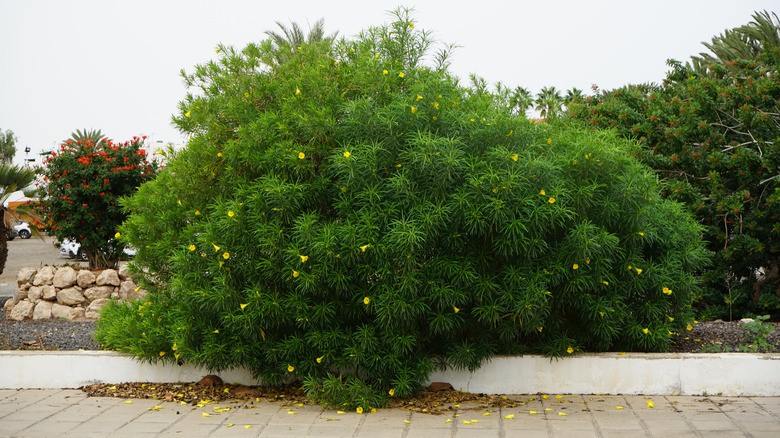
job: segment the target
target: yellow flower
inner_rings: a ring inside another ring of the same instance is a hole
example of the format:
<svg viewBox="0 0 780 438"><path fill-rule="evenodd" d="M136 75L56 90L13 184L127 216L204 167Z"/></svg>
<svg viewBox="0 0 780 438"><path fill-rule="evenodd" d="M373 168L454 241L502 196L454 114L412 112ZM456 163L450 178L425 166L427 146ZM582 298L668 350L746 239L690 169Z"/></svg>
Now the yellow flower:
<svg viewBox="0 0 780 438"><path fill-rule="evenodd" d="M693 325L689 324L686 326L686 330L689 331L691 331L693 327L691 326Z"/></svg>
<svg viewBox="0 0 780 438"><path fill-rule="evenodd" d="M621 410L625 408L622 406L617 406L615 407L617 410Z"/></svg>
<svg viewBox="0 0 780 438"><path fill-rule="evenodd" d="M201 214L199 210L196 210L194 214L197 216Z"/></svg>
<svg viewBox="0 0 780 438"><path fill-rule="evenodd" d="M570 354L571 354L575 351L574 350L572 347L568 347L567 349L567 353Z"/></svg>
<svg viewBox="0 0 780 438"><path fill-rule="evenodd" d="M664 287L663 289L663 293L667 295L671 295L672 294L672 290L667 287Z"/></svg>
<svg viewBox="0 0 780 438"><path fill-rule="evenodd" d="M543 195L542 196L546 195L546 193L544 189L542 189L541 191L540 189L539 195Z"/></svg>
<svg viewBox="0 0 780 438"><path fill-rule="evenodd" d="M293 270L293 277L296 278L300 275L298 271Z"/></svg>
<svg viewBox="0 0 780 438"><path fill-rule="evenodd" d="M558 412L558 415L561 416L566 416L569 415L563 412Z"/></svg>
<svg viewBox="0 0 780 438"><path fill-rule="evenodd" d="M503 417L505 419L512 419L514 418L514 414L510 414Z"/></svg>
<svg viewBox="0 0 780 438"><path fill-rule="evenodd" d="M404 423L406 424L410 424L413 423L409 420L404 420Z"/></svg>
<svg viewBox="0 0 780 438"><path fill-rule="evenodd" d="M536 329L541 333L543 330L543 326L540 326Z"/></svg>
<svg viewBox="0 0 780 438"><path fill-rule="evenodd" d="M288 372L293 372L295 368L291 365L288 365L288 369L287 367Z"/></svg>
<svg viewBox="0 0 780 438"><path fill-rule="evenodd" d="M244 310L248 305L248 303L244 303L240 304L241 311L242 310Z"/></svg>
<svg viewBox="0 0 780 438"><path fill-rule="evenodd" d="M218 252L221 248L217 245L213 243L212 244L215 250L215 252Z"/></svg>
<svg viewBox="0 0 780 438"><path fill-rule="evenodd" d="M400 72L398 76L399 78L403 78L404 76L404 72Z"/></svg>
<svg viewBox="0 0 780 438"><path fill-rule="evenodd" d="M185 117L190 118L191 116L191 111L189 110L185 113Z"/></svg>
<svg viewBox="0 0 780 438"><path fill-rule="evenodd" d="M248 98L249 97L249 93L247 92L245 92L244 95L245 98Z"/></svg>
<svg viewBox="0 0 780 438"><path fill-rule="evenodd" d="M547 141L548 144L551 144L552 140L551 138L548 138Z"/></svg>
<svg viewBox="0 0 780 438"><path fill-rule="evenodd" d="M601 282L605 285L609 285L609 282L607 281L603 281Z"/></svg>
<svg viewBox="0 0 780 438"><path fill-rule="evenodd" d="M349 151L345 151L343 154L344 157L348 159L349 157L350 159L351 153Z"/></svg>
<svg viewBox="0 0 780 438"><path fill-rule="evenodd" d="M646 328L642 329L642 330L644 334L649 334L650 330L649 332L649 328Z"/></svg>
<svg viewBox="0 0 780 438"><path fill-rule="evenodd" d="M223 157L223 153L222 152L218 152L217 155L217 157L221 157L219 158Z"/></svg>
<svg viewBox="0 0 780 438"><path fill-rule="evenodd" d="M321 363L323 359L323 356L321 356L316 359L317 363Z"/></svg>
<svg viewBox="0 0 780 438"><path fill-rule="evenodd" d="M512 160L516 162L518 161L519 157L517 154L515 154L511 156Z"/></svg>
<svg viewBox="0 0 780 438"><path fill-rule="evenodd" d="M296 96L301 94L301 92L299 88L297 86L296 89L295 94Z"/></svg>
<svg viewBox="0 0 780 438"><path fill-rule="evenodd" d="M126 404L132 404L132 400L127 400L122 403Z"/></svg>
<svg viewBox="0 0 780 438"><path fill-rule="evenodd" d="M363 301L365 305L368 305L370 301L370 298L366 296L367 297L364 297Z"/></svg>
<svg viewBox="0 0 780 438"><path fill-rule="evenodd" d="M650 408L654 408L654 404L652 400L647 400L647 407Z"/></svg>
<svg viewBox="0 0 780 438"><path fill-rule="evenodd" d="M555 198L551 197L548 199L548 203L552 204L556 202Z"/></svg>
<svg viewBox="0 0 780 438"><path fill-rule="evenodd" d="M643 270L639 268L635 268L637 275L640 275L641 274Z"/></svg>
<svg viewBox="0 0 780 438"><path fill-rule="evenodd" d="M235 213L231 210L232 211L228 211L228 213L227 213L229 217L232 217L230 218L234 217Z"/></svg>
<svg viewBox="0 0 780 438"><path fill-rule="evenodd" d="M371 244L365 244L367 245L360 246L361 251L363 252L367 251L365 250L371 246Z"/></svg>
<svg viewBox="0 0 780 438"><path fill-rule="evenodd" d="M244 425L244 428L247 429L251 428L254 426L252 425Z"/></svg>
<svg viewBox="0 0 780 438"><path fill-rule="evenodd" d="M674 321L674 317L668 316L667 317L669 321L669 322L673 322Z"/></svg>
<svg viewBox="0 0 780 438"><path fill-rule="evenodd" d="M384 69L386 70L383 70L382 74L385 75L389 74L388 73L388 70Z"/></svg>
<svg viewBox="0 0 780 438"><path fill-rule="evenodd" d="M122 235L118 232L115 234L115 238L120 238L121 236Z"/></svg>
<svg viewBox="0 0 780 438"><path fill-rule="evenodd" d="M174 343L172 347L173 352L174 351L177 351L178 349L178 347L176 343Z"/></svg>
<svg viewBox="0 0 780 438"><path fill-rule="evenodd" d="M194 244L190 244L192 245L189 245L189 250L191 251L195 251L196 248Z"/></svg>
<svg viewBox="0 0 780 438"><path fill-rule="evenodd" d="M394 390L392 387L388 392L389 395L392 396L394 395Z"/></svg>
<svg viewBox="0 0 780 438"><path fill-rule="evenodd" d="M377 53L373 56L376 58L379 58L380 56L381 55Z"/></svg>
<svg viewBox="0 0 780 438"><path fill-rule="evenodd" d="M409 23L409 28L414 28L414 23L412 22Z"/></svg>
<svg viewBox="0 0 780 438"><path fill-rule="evenodd" d="M433 105L434 109L438 109L439 108L439 104L438 102L434 102Z"/></svg>
<svg viewBox="0 0 780 438"><path fill-rule="evenodd" d="M202 415L204 417L210 417L211 415L205 412L203 412Z"/></svg>
<svg viewBox="0 0 780 438"><path fill-rule="evenodd" d="M579 268L579 265L575 263L574 265L573 263L573 269L576 270Z"/></svg>
<svg viewBox="0 0 780 438"><path fill-rule="evenodd" d="M640 236L644 236L644 233L642 232L638 232L636 233Z"/></svg>
<svg viewBox="0 0 780 438"><path fill-rule="evenodd" d="M164 155L164 151L162 149L158 149L157 153L163 155Z"/></svg>
<svg viewBox="0 0 780 438"><path fill-rule="evenodd" d="M458 313L460 309L457 307L453 306L454 313Z"/></svg>
<svg viewBox="0 0 780 438"><path fill-rule="evenodd" d="M164 356L166 353L165 351L160 351L159 354L160 357Z"/></svg>
<svg viewBox="0 0 780 438"><path fill-rule="evenodd" d="M412 106L411 109L411 111L413 114L416 113L417 109L416 107Z"/></svg>
<svg viewBox="0 0 780 438"><path fill-rule="evenodd" d="M213 333L218 334L219 332L219 330L217 329L212 332Z"/></svg>
<svg viewBox="0 0 780 438"><path fill-rule="evenodd" d="M301 262L301 263L305 263L308 259L309 257L306 255L299 255Z"/></svg>
<svg viewBox="0 0 780 438"><path fill-rule="evenodd" d="M226 260L230 258L230 256L229 252L225 252L224 254L223 252L222 258Z"/></svg>
<svg viewBox="0 0 780 438"><path fill-rule="evenodd" d="M532 415L538 414L538 412L536 411L529 411L529 414Z"/></svg>
<svg viewBox="0 0 780 438"><path fill-rule="evenodd" d="M358 414L362 414L363 412L363 408L361 407L357 407L356 411Z"/></svg>
<svg viewBox="0 0 780 438"><path fill-rule="evenodd" d="M301 152L299 152L298 157L300 159L305 159L305 153Z"/></svg>
<svg viewBox="0 0 780 438"><path fill-rule="evenodd" d="M605 312L601 311L600 310L599 314L602 318L603 317L605 316Z"/></svg>
<svg viewBox="0 0 780 438"><path fill-rule="evenodd" d="M424 97L418 94L416 97L416 101L422 100L423 98Z"/></svg>

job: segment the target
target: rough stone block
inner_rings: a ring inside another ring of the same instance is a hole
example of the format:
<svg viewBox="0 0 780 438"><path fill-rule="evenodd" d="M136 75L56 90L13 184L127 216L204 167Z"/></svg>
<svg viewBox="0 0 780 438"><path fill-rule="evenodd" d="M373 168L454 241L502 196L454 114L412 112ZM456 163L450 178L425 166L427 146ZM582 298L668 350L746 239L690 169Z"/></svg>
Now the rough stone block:
<svg viewBox="0 0 780 438"><path fill-rule="evenodd" d="M74 308L70 308L70 312L68 318L68 320L84 320L85 318L85 309L81 307L72 307Z"/></svg>
<svg viewBox="0 0 780 438"><path fill-rule="evenodd" d="M22 268L17 274L17 286L21 286L23 284L32 282L38 270L34 268Z"/></svg>
<svg viewBox="0 0 780 438"><path fill-rule="evenodd" d="M57 303L53 303L51 313L52 311L52 317L56 318L67 319L69 318L71 307L63 305Z"/></svg>
<svg viewBox="0 0 780 438"><path fill-rule="evenodd" d="M45 266L38 271L35 277L31 283L35 286L41 286L51 284L57 268L52 266Z"/></svg>
<svg viewBox="0 0 780 438"><path fill-rule="evenodd" d="M110 269L106 269L99 274L96 280L96 284L99 286L109 285L114 286L119 286L121 282L118 274L116 270Z"/></svg>
<svg viewBox="0 0 780 438"><path fill-rule="evenodd" d="M40 301L35 305L32 318L35 320L42 319L47 319L51 318L52 314L52 307L54 303L47 301Z"/></svg>
<svg viewBox="0 0 780 438"><path fill-rule="evenodd" d="M92 286L95 282L97 278L94 273L93 273L87 269L83 269L78 272L77 277L77 283L81 288L86 289Z"/></svg>
<svg viewBox="0 0 780 438"><path fill-rule="evenodd" d="M111 295L114 289L112 286L96 286L85 290L83 294L88 301L92 301L100 299L107 298Z"/></svg>
<svg viewBox="0 0 780 438"><path fill-rule="evenodd" d="M41 300L43 295L43 291L41 286L32 286L27 292L27 296L28 300L34 303L36 303Z"/></svg>
<svg viewBox="0 0 780 438"><path fill-rule="evenodd" d="M10 319L18 321L29 319L33 316L34 306L31 302L26 299L24 299L15 304L9 316Z"/></svg>
<svg viewBox="0 0 780 438"><path fill-rule="evenodd" d="M61 289L57 294L57 302L60 304L70 306L80 304L86 301L86 299L83 294L74 288Z"/></svg>
<svg viewBox="0 0 780 438"><path fill-rule="evenodd" d="M43 294L42 297L45 301L46 300L52 301L56 299L56 290L54 286L52 285L45 285L47 286L42 286L42 290Z"/></svg>
<svg viewBox="0 0 780 438"><path fill-rule="evenodd" d="M100 315L100 311L103 307L109 303L109 300L105 298L101 298L92 302L87 308L85 312L85 317L88 319L98 319Z"/></svg>
<svg viewBox="0 0 780 438"><path fill-rule="evenodd" d="M70 287L76 284L77 280L77 273L73 268L69 267L65 267L58 269L54 275L52 282L55 287L61 289Z"/></svg>
<svg viewBox="0 0 780 438"><path fill-rule="evenodd" d="M137 285L132 281L128 280L123 282L120 286L118 291L120 299L125 300L138 298L138 292L136 291Z"/></svg>

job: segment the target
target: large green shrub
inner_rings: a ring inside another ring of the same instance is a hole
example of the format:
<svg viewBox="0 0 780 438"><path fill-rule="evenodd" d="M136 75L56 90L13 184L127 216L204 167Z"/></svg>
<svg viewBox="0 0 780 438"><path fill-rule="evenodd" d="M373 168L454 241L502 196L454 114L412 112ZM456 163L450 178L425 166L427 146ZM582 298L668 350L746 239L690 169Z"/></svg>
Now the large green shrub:
<svg viewBox="0 0 780 438"><path fill-rule="evenodd" d="M780 163L780 48L765 41L763 45L747 36L759 26L751 24L733 30L731 34L739 36L736 41L748 41L759 50L753 58L706 62L696 57L693 66L670 61L672 68L662 85L632 85L601 93L570 103L568 115L591 127L614 129L623 136L637 139L644 149L640 156L664 178L664 196L685 203L705 227L705 240L716 255L714 266L703 275L706 286L696 298L701 317L732 319L767 313L780 314L780 189L777 182ZM772 22L757 14L756 19L780 35L780 24ZM708 47L723 45L720 35Z"/></svg>
<svg viewBox="0 0 780 438"><path fill-rule="evenodd" d="M371 407L383 404L387 395L409 396L437 364L474 369L492 355L534 352L563 356L585 350L663 350L673 330L683 330L692 319L689 299L697 284L693 274L706 258L697 224L674 202L661 199L653 172L631 158L634 146L609 134L585 132L565 126L537 126L514 114L493 94L461 87L441 63L432 68L422 62L429 43L404 12L391 26L369 29L355 40L304 45L286 62L272 67L264 64L272 45L251 45L239 52L224 48L220 61L199 67L187 80L199 90L186 98L176 123L193 138L154 182L145 184L126 204L133 211L122 232L140 250L135 263L147 273L148 301L107 307L97 329L102 344L150 360L170 358L221 369L241 364L270 384L301 378L312 397L330 405Z"/></svg>

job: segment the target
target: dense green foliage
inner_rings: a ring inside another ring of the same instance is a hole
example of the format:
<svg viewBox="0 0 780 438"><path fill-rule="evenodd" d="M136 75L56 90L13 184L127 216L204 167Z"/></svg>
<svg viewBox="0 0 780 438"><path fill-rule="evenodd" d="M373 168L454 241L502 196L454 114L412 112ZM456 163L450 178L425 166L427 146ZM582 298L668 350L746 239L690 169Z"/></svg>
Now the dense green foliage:
<svg viewBox="0 0 780 438"><path fill-rule="evenodd" d="M128 215L117 202L120 197L132 194L140 184L153 178L157 167L156 163L147 161L142 138L135 137L129 142L115 143L100 136L101 140L69 140L62 144L58 152L53 152L44 162L45 166L42 171L46 184L44 188L46 196L42 204L42 212L52 223L49 232L60 240L69 239L80 243L88 258L90 269L103 269L116 266L122 252L122 243L115 239L116 229Z"/></svg>
<svg viewBox="0 0 780 438"><path fill-rule="evenodd" d="M715 266L703 276L707 286L697 300L702 319L735 318L766 313L780 314L780 276L778 272L780 257L780 188L777 175L780 168L780 46L768 44L755 58L714 62L701 69L705 59L698 59L694 67L671 61L672 69L662 85L631 85L578 100L569 104L568 115L591 127L615 129L624 137L637 139L646 149L641 158L665 178L664 195L687 204L705 227L705 237L710 249L716 253ZM728 34L747 38L747 25ZM713 47L727 45L721 36L713 39ZM775 24L775 34L780 34L780 26Z"/></svg>
<svg viewBox="0 0 780 438"><path fill-rule="evenodd" d="M699 225L678 204L661 198L653 171L631 158L635 146L610 134L559 126L538 126L517 115L501 96L460 86L447 72L443 53L433 67L422 63L430 42L403 11L390 26L367 30L355 40L304 44L286 61L276 64L272 44L248 45L242 52L222 47L220 60L196 68L186 79L198 92L187 96L175 123L193 136L186 149L173 156L167 169L125 203L132 212L121 233L139 250L135 262L151 294L144 303L108 305L98 325L98 339L106 346L149 360L172 359L220 369L244 365L270 384L300 378L313 399L341 407L377 407L390 395L411 396L437 364L474 369L493 354L538 352L561 357L582 350L663 350L673 330L684 330L693 317L689 300L697 285L693 273L706 261Z"/></svg>
<svg viewBox="0 0 780 438"><path fill-rule="evenodd" d="M14 192L26 189L35 179L35 171L11 165L4 160L0 159L0 275L4 270L8 258L7 236L8 230L12 225L11 219L24 220L28 220L33 223L30 230L35 230L38 218L36 214L23 208L18 209L10 209L5 206L11 196Z"/></svg>

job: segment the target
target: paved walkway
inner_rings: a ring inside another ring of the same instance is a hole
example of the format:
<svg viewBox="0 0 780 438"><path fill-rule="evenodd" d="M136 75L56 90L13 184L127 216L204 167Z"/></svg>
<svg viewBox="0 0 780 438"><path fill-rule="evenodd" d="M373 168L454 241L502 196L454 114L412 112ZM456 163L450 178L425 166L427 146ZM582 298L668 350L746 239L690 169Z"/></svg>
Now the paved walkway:
<svg viewBox="0 0 780 438"><path fill-rule="evenodd" d="M0 390L0 436L21 437L274 437L425 437L621 437L708 437L715 436L780 437L780 397L601 396L589 395L510 396L525 402L522 406L510 409L490 410L473 405L463 405L447 415L437 416L394 409L383 409L373 413L339 412L308 405L303 406L276 402L222 402L195 406L144 399L90 398L78 390Z"/></svg>

